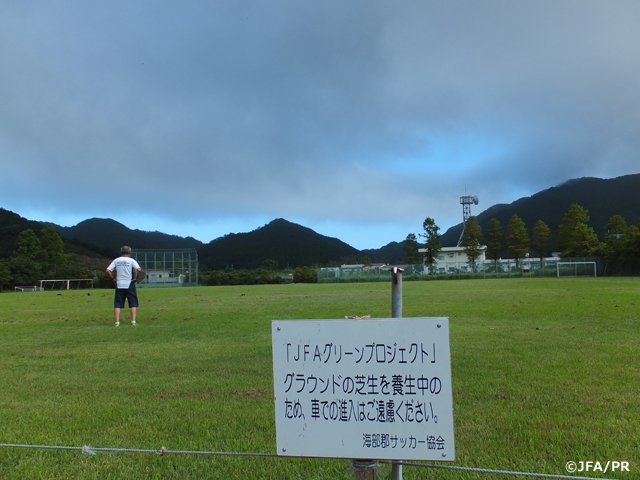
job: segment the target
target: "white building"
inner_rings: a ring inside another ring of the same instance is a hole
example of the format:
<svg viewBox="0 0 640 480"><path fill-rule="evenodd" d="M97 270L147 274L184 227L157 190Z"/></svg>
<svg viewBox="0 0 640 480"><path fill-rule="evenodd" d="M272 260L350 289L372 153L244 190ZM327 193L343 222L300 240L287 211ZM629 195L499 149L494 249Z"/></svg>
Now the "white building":
<svg viewBox="0 0 640 480"><path fill-rule="evenodd" d="M436 273L441 273L464 272L471 271L471 266L463 247L459 246L455 246L453 247L442 247L435 265L434 265ZM486 259L486 245L480 245L480 253L475 261L476 265L480 265L484 263ZM419 249L418 253L425 253L427 249Z"/></svg>
<svg viewBox="0 0 640 480"><path fill-rule="evenodd" d="M180 274L176 275L174 271L169 271L155 270L147 273L146 278L146 283L153 284L169 284L174 283L183 284L186 275Z"/></svg>

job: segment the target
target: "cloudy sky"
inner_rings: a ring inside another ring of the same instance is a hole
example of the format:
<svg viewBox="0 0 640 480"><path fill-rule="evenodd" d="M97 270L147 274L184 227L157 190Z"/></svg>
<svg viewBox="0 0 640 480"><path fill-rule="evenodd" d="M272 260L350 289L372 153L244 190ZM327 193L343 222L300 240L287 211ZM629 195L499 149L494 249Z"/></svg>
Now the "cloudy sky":
<svg viewBox="0 0 640 480"><path fill-rule="evenodd" d="M250 1L34 1L0 2L0 206L26 217L70 226L91 217L112 218L130 227L193 237L206 242L227 233L252 231L275 218L285 218L360 248L376 248L420 230L425 216L432 216L443 231L463 220L459 197L467 192L480 198L475 214L497 203L507 203L583 175L605 178L640 172L640 1L566 1L288 0Z"/></svg>

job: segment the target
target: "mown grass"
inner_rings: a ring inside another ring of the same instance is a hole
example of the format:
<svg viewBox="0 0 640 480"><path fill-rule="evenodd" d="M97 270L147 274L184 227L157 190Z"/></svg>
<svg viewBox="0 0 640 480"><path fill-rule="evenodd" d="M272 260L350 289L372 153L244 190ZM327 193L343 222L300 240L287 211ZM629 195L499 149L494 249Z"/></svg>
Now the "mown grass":
<svg viewBox="0 0 640 480"><path fill-rule="evenodd" d="M342 318L346 315L391 316L390 283L244 286L140 290L139 327L131 327L124 316L121 328L113 328L111 290L1 294L0 299L0 443L159 449L275 453L275 438L270 327L272 319ZM618 478L640 478L640 300L640 278L552 278L544 279L476 280L444 282L404 282L404 316L450 316L456 451L456 465L498 469L565 474L566 461L629 461L631 470ZM120 453L89 456L78 452L0 448L0 478L98 478L102 479L157 478L354 478L348 460L190 456ZM485 475L405 467L404 478L490 478Z"/></svg>

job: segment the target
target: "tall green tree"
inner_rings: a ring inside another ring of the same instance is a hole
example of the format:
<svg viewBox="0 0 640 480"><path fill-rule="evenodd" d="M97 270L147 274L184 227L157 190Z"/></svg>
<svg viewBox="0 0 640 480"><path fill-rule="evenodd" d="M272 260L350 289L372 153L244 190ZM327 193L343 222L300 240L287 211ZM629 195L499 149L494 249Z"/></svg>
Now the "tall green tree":
<svg viewBox="0 0 640 480"><path fill-rule="evenodd" d="M408 263L413 264L421 263L421 256L418 250L420 246L417 237L414 233L409 233L404 241L403 250L407 254Z"/></svg>
<svg viewBox="0 0 640 480"><path fill-rule="evenodd" d="M499 220L494 217L490 219L488 223L487 242L487 253L489 258L494 261L494 265L497 272L497 263L503 249L504 243L504 236L502 226Z"/></svg>
<svg viewBox="0 0 640 480"><path fill-rule="evenodd" d="M605 242L613 242L621 238L628 230L628 226L625 219L620 215L615 215L611 217L606 227Z"/></svg>
<svg viewBox="0 0 640 480"><path fill-rule="evenodd" d="M9 261L9 267L14 285L19 286L29 286L34 285L43 278L41 263L43 259L43 252L41 246L40 241L32 229L27 229L19 233L15 251Z"/></svg>
<svg viewBox="0 0 640 480"><path fill-rule="evenodd" d="M483 241L483 236L481 227L476 216L469 216L464 226L464 230L461 239L460 244L463 248L472 271L476 272L476 262L482 251L480 246Z"/></svg>
<svg viewBox="0 0 640 480"><path fill-rule="evenodd" d="M425 239L424 247L425 251L424 255L425 263L429 265L431 273L433 272L433 268L437 261L439 255L442 249L442 245L440 240L441 236L439 232L439 228L436 224L434 219L427 216L423 223L423 227L424 233L420 235Z"/></svg>
<svg viewBox="0 0 640 480"><path fill-rule="evenodd" d="M19 233L16 248L13 256L16 257L25 258L34 261L38 260L42 258L42 251L40 242L34 231L31 229L27 229Z"/></svg>
<svg viewBox="0 0 640 480"><path fill-rule="evenodd" d="M540 258L540 268L543 268L543 258L545 257L549 247L551 243L551 232L549 228L543 220L539 220L533 228L533 245L537 252Z"/></svg>
<svg viewBox="0 0 640 480"><path fill-rule="evenodd" d="M526 227L522 219L515 214L513 214L508 224L506 237L508 249L511 255L516 260L516 268L518 268L519 262L518 264L519 259L523 258L529 250L530 240Z"/></svg>
<svg viewBox="0 0 640 480"><path fill-rule="evenodd" d="M623 261L621 273L634 274L640 273L640 227L634 225L628 228L623 235L622 256Z"/></svg>
<svg viewBox="0 0 640 480"><path fill-rule="evenodd" d="M606 264L606 270L610 272L621 272L630 270L633 271L635 267L631 258L629 246L630 240L636 232L630 231L625 219L620 215L616 215L611 217L606 227L605 241L602 249Z"/></svg>
<svg viewBox="0 0 640 480"><path fill-rule="evenodd" d="M27 257L21 256L15 256L10 258L9 265L12 279L15 286L32 286L37 284L37 282L43 278L41 268L41 264Z"/></svg>
<svg viewBox="0 0 640 480"><path fill-rule="evenodd" d="M46 272L53 273L56 271L56 266L61 266L67 262L64 253L64 244L60 236L52 225L48 225L41 231L40 243L43 260L43 266Z"/></svg>
<svg viewBox="0 0 640 480"><path fill-rule="evenodd" d="M595 231L586 224L589 220L588 211L578 204L573 204L563 218L556 235L557 245L560 250L563 257L582 257L591 255L599 246L599 242Z"/></svg>

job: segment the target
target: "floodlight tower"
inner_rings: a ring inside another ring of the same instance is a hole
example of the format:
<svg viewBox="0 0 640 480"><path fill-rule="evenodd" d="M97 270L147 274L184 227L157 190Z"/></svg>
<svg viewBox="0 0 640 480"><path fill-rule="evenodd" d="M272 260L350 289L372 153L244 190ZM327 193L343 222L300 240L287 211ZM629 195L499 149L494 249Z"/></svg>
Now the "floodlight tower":
<svg viewBox="0 0 640 480"><path fill-rule="evenodd" d="M465 195L459 198L463 208L463 229L460 236L457 247L458 245L459 247L466 227L466 223L468 219L471 214L471 204L478 205L479 201L478 196Z"/></svg>

